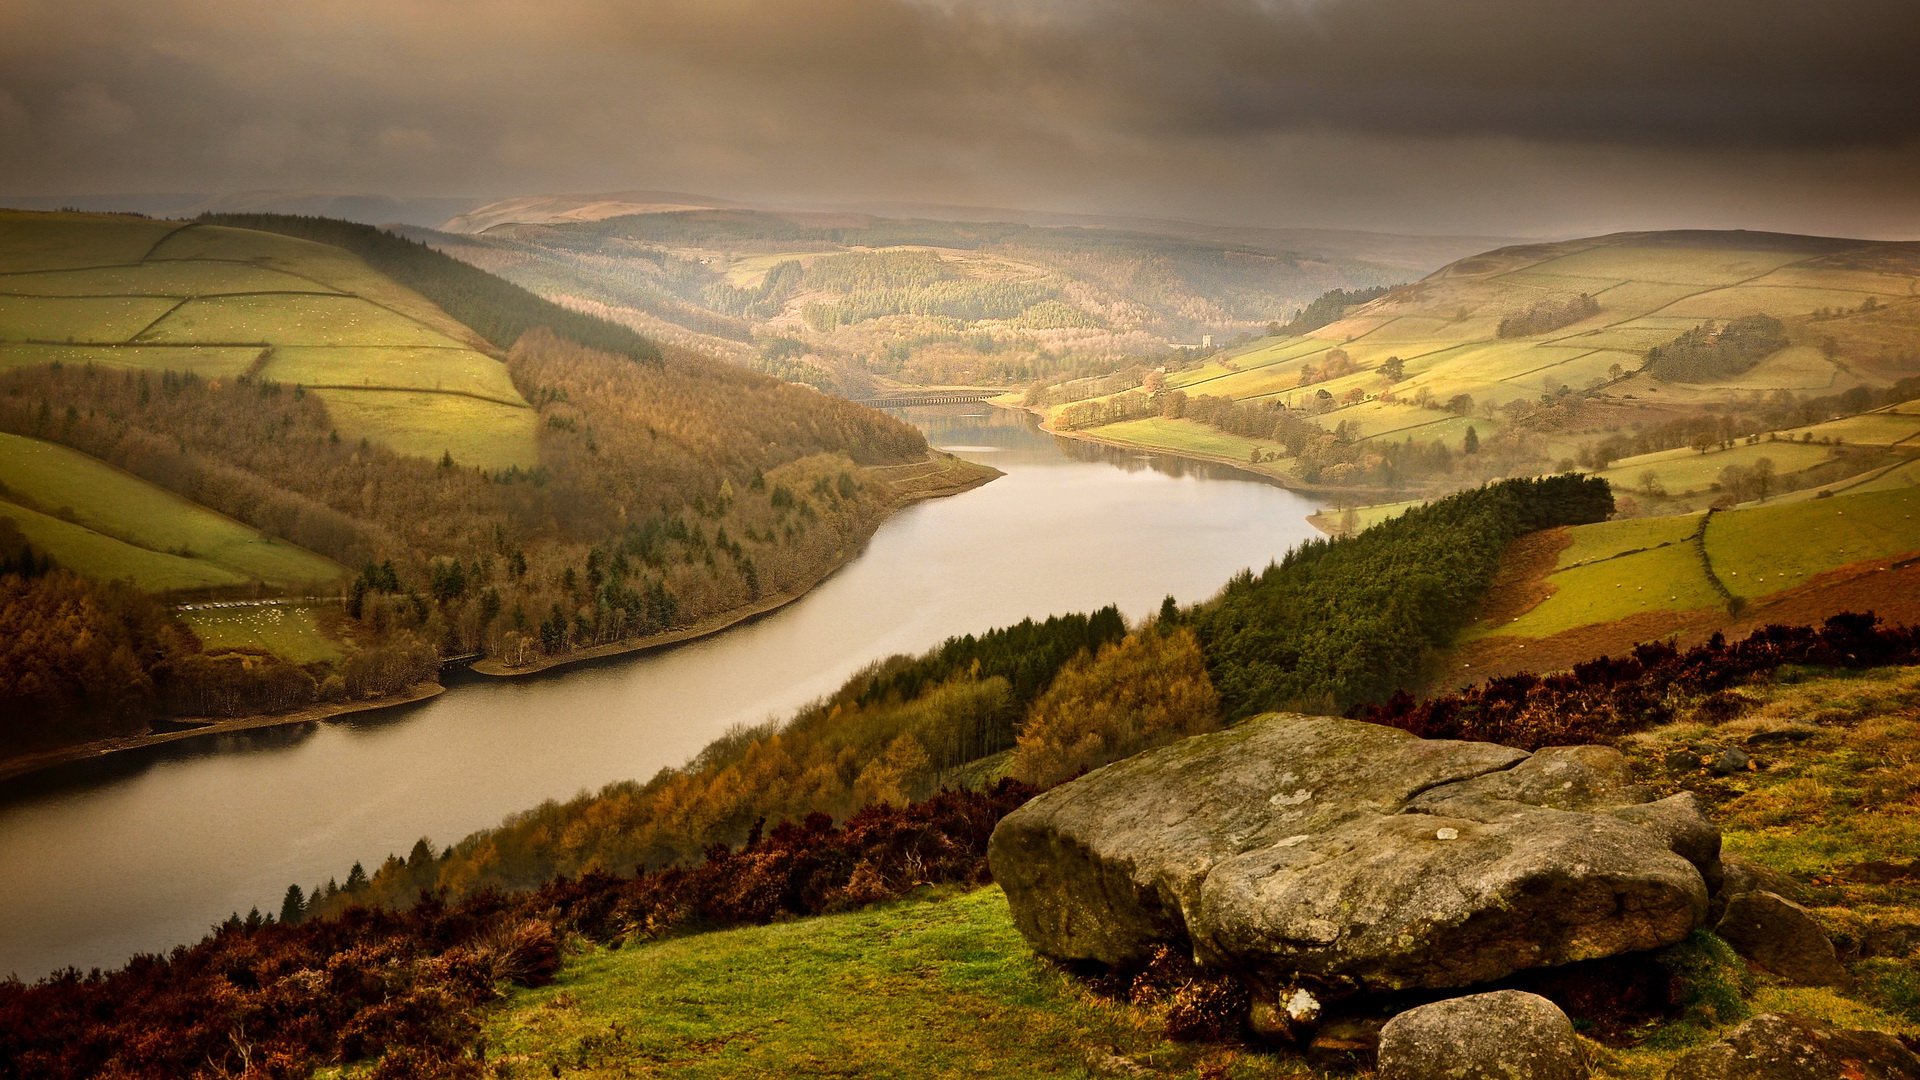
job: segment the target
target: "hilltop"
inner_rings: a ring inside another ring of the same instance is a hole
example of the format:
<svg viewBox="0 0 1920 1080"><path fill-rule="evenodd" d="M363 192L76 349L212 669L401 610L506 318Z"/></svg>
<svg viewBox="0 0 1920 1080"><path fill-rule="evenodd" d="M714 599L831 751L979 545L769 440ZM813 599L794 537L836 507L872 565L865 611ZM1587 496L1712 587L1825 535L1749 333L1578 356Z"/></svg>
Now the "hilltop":
<svg viewBox="0 0 1920 1080"><path fill-rule="evenodd" d="M410 230L407 234L559 302L787 378L859 397L893 383L1006 386L1052 375L1174 355L1180 345L1197 350L1205 338L1252 338L1330 288L1368 287L1406 279L1408 260L1430 269L1436 250L1459 251L1448 239L1266 234L1233 239L1223 230L1185 224L1092 220L1087 225L892 217L855 211L757 209L674 193L645 192L606 196L532 197L489 205L448 223L445 232Z"/></svg>
<svg viewBox="0 0 1920 1080"><path fill-rule="evenodd" d="M11 570L0 619L22 645L0 656L0 696L10 704L0 750L10 755L91 738L138 735L159 715L232 718L291 709L351 707L432 683L442 656L486 657L501 672L707 631L800 594L850 555L902 501L964 489L994 474L930 452L916 430L873 411L644 338L630 329L559 307L484 272L365 225L262 215L181 222L130 216L0 212L0 564Z"/></svg>

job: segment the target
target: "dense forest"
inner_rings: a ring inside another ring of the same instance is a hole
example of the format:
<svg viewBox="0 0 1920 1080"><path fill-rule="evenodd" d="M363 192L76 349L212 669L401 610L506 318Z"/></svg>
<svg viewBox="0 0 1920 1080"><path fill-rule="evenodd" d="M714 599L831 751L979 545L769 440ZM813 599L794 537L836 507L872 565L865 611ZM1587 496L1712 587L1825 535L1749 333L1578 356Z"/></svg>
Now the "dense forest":
<svg viewBox="0 0 1920 1080"><path fill-rule="evenodd" d="M1487 589L1509 542L1528 531L1607 520L1613 509L1612 495L1604 479L1569 474L1546 478L1505 480L1416 508L1349 538L1310 540L1258 575L1248 571L1231 580L1219 598L1191 616L1226 713L1231 719L1280 708L1340 711L1359 701L1384 698L1414 680L1431 651L1449 641Z"/></svg>
<svg viewBox="0 0 1920 1080"><path fill-rule="evenodd" d="M1598 314L1601 310L1598 301L1586 293L1581 293L1575 298L1549 298L1534 302L1518 313L1502 317L1496 334L1501 338L1518 337L1545 334Z"/></svg>
<svg viewBox="0 0 1920 1080"><path fill-rule="evenodd" d="M1344 318L1349 309L1378 299L1391 291L1396 286L1382 285L1369 288L1348 289L1336 288L1325 292L1297 312L1287 322L1268 328L1271 336L1302 336Z"/></svg>
<svg viewBox="0 0 1920 1080"><path fill-rule="evenodd" d="M1672 342L1649 350L1646 370L1657 378L1671 382L1710 382L1735 376L1750 370L1768 355L1786 347L1789 343L1783 323L1770 315L1755 314L1731 320L1723 326L1710 321L1682 334Z"/></svg>

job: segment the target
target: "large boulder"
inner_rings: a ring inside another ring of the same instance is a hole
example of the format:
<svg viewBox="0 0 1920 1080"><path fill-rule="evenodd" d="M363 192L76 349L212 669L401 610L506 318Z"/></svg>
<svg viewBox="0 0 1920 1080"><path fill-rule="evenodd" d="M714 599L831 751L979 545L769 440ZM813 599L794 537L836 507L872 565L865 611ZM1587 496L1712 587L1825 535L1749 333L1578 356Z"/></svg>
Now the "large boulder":
<svg viewBox="0 0 1920 1080"><path fill-rule="evenodd" d="M1376 1080L1586 1080L1591 1074L1570 1020L1558 1007L1543 997L1522 991L1506 990L1439 1001L1400 1013L1387 1022L1379 1037Z"/></svg>
<svg viewBox="0 0 1920 1080"><path fill-rule="evenodd" d="M1775 1013L1753 1017L1722 1040L1689 1052L1668 1072L1668 1080L1911 1080L1920 1080L1920 1060L1894 1037L1880 1032L1844 1029L1808 1017Z"/></svg>
<svg viewBox="0 0 1920 1080"><path fill-rule="evenodd" d="M1334 718L1277 713L1127 759L1045 793L1002 821L991 840L990 860L1023 935L1037 951L1058 958L1116 964L1142 961L1160 943L1190 944L1201 963L1236 971L1277 1001L1302 985L1336 993L1464 986L1501 978L1516 971L1665 946L1684 938L1706 915L1709 876L1718 878L1718 834L1688 795L1660 801L1630 780L1624 760L1612 749L1581 747L1525 752L1493 744L1421 739L1398 729Z"/></svg>

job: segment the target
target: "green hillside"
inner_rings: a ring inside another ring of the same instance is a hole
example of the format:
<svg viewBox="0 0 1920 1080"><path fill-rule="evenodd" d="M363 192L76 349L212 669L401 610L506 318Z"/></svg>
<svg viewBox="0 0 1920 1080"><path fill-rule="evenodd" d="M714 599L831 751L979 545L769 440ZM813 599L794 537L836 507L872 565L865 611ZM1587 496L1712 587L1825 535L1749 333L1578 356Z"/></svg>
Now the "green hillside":
<svg viewBox="0 0 1920 1080"><path fill-rule="evenodd" d="M1920 489L1905 487L1709 514L1611 521L1569 529L1571 541L1544 582L1553 590L1541 603L1511 621L1473 632L1536 638L1660 609L1677 612L1726 607L1730 600L1752 601L1804 585L1817 575L1855 563L1898 558L1920 550Z"/></svg>
<svg viewBox="0 0 1920 1080"><path fill-rule="evenodd" d="M1602 469L1624 495L1650 473L1668 495L1691 494L1695 501L1658 510L1698 509L1712 499L1719 469L1771 455L1780 490L1826 484L1920 451L1902 402L1920 393L1891 390L1920 372L1920 245L1747 233L1629 233L1502 249L1462 260L1300 336L1262 339L1192 367L1134 379L1134 390L1090 396L1047 386L1026 395L1060 428L1125 442L1155 444L1124 424L1150 417L1191 421L1250 440L1235 449L1262 451L1262 472L1373 502L1388 494L1439 491L1494 476L1577 466ZM1688 458L1688 448L1716 447L1767 434L1808 445L1749 450L1722 460ZM1885 406L1882 416L1842 419Z"/></svg>
<svg viewBox="0 0 1920 1080"><path fill-rule="evenodd" d="M246 374L305 385L334 405L341 437L382 443L402 453L436 458L451 452L457 462L490 469L536 466L536 413L516 390L490 345L422 296L384 276L345 250L291 237L214 225L78 215L6 212L0 223L0 369L46 363L97 364L154 372L195 371L218 378Z"/></svg>

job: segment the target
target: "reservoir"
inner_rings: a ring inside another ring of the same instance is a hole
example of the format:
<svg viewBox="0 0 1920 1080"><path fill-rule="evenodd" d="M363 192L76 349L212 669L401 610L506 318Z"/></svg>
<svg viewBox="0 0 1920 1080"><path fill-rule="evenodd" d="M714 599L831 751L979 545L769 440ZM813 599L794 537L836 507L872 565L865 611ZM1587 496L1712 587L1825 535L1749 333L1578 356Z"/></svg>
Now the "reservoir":
<svg viewBox="0 0 1920 1080"><path fill-rule="evenodd" d="M403 854L423 835L443 847L518 810L683 764L727 728L786 716L878 658L926 650L950 636L1116 603L1132 620L1151 613L1169 593L1184 604L1206 598L1242 568L1261 567L1312 535L1311 500L1233 470L1055 438L1024 414L965 404L901 410L936 445L1007 474L974 492L914 505L885 522L864 552L805 598L755 621L682 646L508 680L466 675L430 701L375 713L178 743L38 773L0 784L0 971L30 980L66 966L116 968L131 955L195 941L231 912L276 911L287 884L343 879L356 859L372 870L390 851Z"/></svg>

